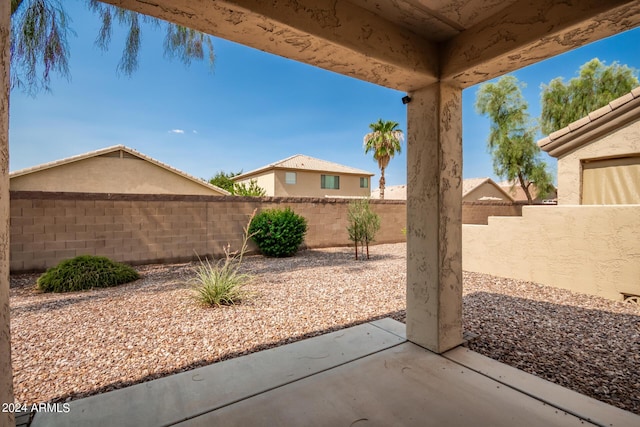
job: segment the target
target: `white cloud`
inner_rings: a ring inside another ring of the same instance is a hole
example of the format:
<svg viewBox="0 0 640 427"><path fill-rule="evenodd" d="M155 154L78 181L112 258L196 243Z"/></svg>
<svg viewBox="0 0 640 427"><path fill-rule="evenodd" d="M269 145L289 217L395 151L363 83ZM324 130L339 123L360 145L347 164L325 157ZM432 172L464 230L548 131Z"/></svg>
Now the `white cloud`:
<svg viewBox="0 0 640 427"><path fill-rule="evenodd" d="M182 134L184 134L184 130L180 129L173 129L169 131L169 133Z"/></svg>
<svg viewBox="0 0 640 427"><path fill-rule="evenodd" d="M199 133L195 130L191 131L195 134L197 134Z"/></svg>

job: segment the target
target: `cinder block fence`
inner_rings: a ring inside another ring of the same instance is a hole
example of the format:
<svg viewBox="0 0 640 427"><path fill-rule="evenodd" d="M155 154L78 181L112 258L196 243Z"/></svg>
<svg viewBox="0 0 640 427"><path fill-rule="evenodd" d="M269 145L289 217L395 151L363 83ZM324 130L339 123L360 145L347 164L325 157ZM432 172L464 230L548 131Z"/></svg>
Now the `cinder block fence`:
<svg viewBox="0 0 640 427"><path fill-rule="evenodd" d="M308 248L314 248L351 245L347 232L347 207L350 200L321 198L273 198L196 196L103 194L84 193L11 192L10 272L42 271L65 259L84 254L107 256L118 261L134 264L189 261L197 257L218 257L223 255L223 248L228 242L232 248L239 248L243 231L249 216L254 210L289 207L308 220L308 230L304 245ZM376 237L376 243L390 243L406 241L402 231L406 223L406 201L383 200L371 200L372 208L381 216L381 229Z"/></svg>

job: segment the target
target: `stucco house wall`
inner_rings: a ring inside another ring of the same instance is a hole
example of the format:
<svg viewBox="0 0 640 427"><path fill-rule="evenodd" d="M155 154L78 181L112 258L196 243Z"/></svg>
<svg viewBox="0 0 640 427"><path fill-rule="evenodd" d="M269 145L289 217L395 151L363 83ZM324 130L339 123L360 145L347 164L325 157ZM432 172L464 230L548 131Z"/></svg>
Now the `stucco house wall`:
<svg viewBox="0 0 640 427"><path fill-rule="evenodd" d="M558 204L581 204L583 161L588 160L611 158L633 155L640 156L640 119L639 119L605 136L575 150L558 159L558 186L559 190Z"/></svg>
<svg viewBox="0 0 640 427"><path fill-rule="evenodd" d="M284 197L371 197L371 179L373 175L365 171L303 155L296 155L243 174L234 178L234 182L249 184L251 180L255 180L257 184L265 190L267 196ZM321 175L339 176L339 189L321 188ZM286 173L295 173L295 184L286 184ZM367 178L367 188L360 188L360 178Z"/></svg>
<svg viewBox="0 0 640 427"><path fill-rule="evenodd" d="M599 109L538 141L540 148L558 159L558 205L573 205L582 204L584 187L583 174L587 162L625 158L638 158L632 161L635 172L631 172L623 167L614 166L615 172L624 178L618 183L607 178L607 174L600 175L597 188L590 188L589 191L608 191L608 187L614 191L627 186L633 196L623 201L619 200L614 203L640 203L640 184L633 174L637 175L640 164L640 86L630 92ZM591 197L595 193L589 193L590 198L604 200L608 197Z"/></svg>
<svg viewBox="0 0 640 427"><path fill-rule="evenodd" d="M506 202L512 202L512 199L506 195L501 189L497 188L493 183L485 182L479 186L469 192L463 196L463 202L474 202L483 199L491 198L505 201Z"/></svg>
<svg viewBox="0 0 640 427"><path fill-rule="evenodd" d="M227 194L205 182L147 158L134 155L126 148L100 150L95 156L91 153L49 164L14 172L10 178L10 190L15 191L78 192L102 193L141 194L214 195L219 196Z"/></svg>
<svg viewBox="0 0 640 427"><path fill-rule="evenodd" d="M618 300L623 300L623 292L640 296L640 206L633 205L586 206L522 206L523 217L490 217L487 225L462 225L462 262L464 270L529 281Z"/></svg>

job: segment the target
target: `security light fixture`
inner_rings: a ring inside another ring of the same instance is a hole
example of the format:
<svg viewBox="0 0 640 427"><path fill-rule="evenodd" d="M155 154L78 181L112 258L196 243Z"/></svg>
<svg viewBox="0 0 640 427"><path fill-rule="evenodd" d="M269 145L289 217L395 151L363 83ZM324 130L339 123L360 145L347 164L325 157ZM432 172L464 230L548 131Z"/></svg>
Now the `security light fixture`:
<svg viewBox="0 0 640 427"><path fill-rule="evenodd" d="M407 96L402 97L402 103L406 105L407 104L411 102L412 98L410 96L406 95Z"/></svg>

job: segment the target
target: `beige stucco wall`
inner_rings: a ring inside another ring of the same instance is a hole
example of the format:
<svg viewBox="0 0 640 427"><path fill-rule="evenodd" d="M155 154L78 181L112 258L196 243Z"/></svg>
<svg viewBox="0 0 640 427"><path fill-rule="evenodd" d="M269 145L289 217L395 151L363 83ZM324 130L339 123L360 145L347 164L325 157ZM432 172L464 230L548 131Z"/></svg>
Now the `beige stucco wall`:
<svg viewBox="0 0 640 427"><path fill-rule="evenodd" d="M593 141L563 156L558 159L558 205L572 205L581 204L581 190L582 170L581 159L593 159L622 156L632 154L640 154L640 119L622 128L599 139Z"/></svg>
<svg viewBox="0 0 640 427"><path fill-rule="evenodd" d="M275 184L273 171L268 171L263 173L255 175L245 180L240 180L236 182L243 184L250 185L251 180L255 180L258 186L264 189L266 193L265 195L271 197L275 196Z"/></svg>
<svg viewBox="0 0 640 427"><path fill-rule="evenodd" d="M490 197L497 198L504 201L511 201L505 194L493 185L487 182L485 182L464 196L463 202L473 202L478 200L483 197Z"/></svg>
<svg viewBox="0 0 640 427"><path fill-rule="evenodd" d="M370 181L369 188L360 188L360 175L351 175L333 172L310 172L289 170L289 172L296 172L296 184L293 185L285 183L285 176L286 170L275 170L275 191L277 196L292 196L296 197L300 196L311 197L349 197L353 196L366 197L370 197ZM321 188L321 175L334 175L340 177L340 188L336 190L332 189L325 189Z"/></svg>
<svg viewBox="0 0 640 427"><path fill-rule="evenodd" d="M463 266L465 270L530 281L621 301L621 292L640 295L640 205L575 206L523 206L523 217L490 217L488 225L463 225Z"/></svg>
<svg viewBox="0 0 640 427"><path fill-rule="evenodd" d="M223 195L216 191L149 162L138 158L100 157L94 157L20 176L12 177L10 181L10 189L16 191L92 192L101 193L152 194Z"/></svg>
<svg viewBox="0 0 640 427"><path fill-rule="evenodd" d="M243 183L247 183L252 179L256 179L258 184L266 190L268 196L285 197L370 197L371 178L369 175L369 188L360 188L360 177L365 177L365 175L352 175L334 172L318 172L276 169L260 174L253 175L245 179L237 182ZM336 175L340 177L340 188L337 190L321 188L321 175ZM286 172L296 172L296 184L286 184L285 179Z"/></svg>

